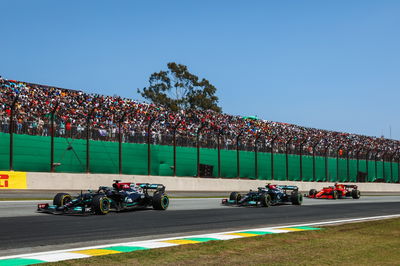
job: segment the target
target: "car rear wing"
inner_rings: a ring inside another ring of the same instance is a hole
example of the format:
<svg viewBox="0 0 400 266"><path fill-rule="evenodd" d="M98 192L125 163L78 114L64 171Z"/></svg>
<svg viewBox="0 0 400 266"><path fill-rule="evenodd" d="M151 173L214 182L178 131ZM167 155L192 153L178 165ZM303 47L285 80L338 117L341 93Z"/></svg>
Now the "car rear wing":
<svg viewBox="0 0 400 266"><path fill-rule="evenodd" d="M299 189L298 186L283 185L280 185L276 187L283 190L297 190Z"/></svg>
<svg viewBox="0 0 400 266"><path fill-rule="evenodd" d="M345 185L344 184L345 188L351 188L356 189L359 187L356 185Z"/></svg>
<svg viewBox="0 0 400 266"><path fill-rule="evenodd" d="M162 192L166 191L165 190L165 186L161 184L157 184L143 183L137 183L136 185L140 187L145 190L154 190Z"/></svg>

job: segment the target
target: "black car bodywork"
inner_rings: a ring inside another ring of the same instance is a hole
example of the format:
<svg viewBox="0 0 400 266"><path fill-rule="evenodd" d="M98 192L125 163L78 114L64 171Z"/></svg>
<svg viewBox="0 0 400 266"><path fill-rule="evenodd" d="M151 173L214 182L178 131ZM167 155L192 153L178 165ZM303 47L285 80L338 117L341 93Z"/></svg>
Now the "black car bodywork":
<svg viewBox="0 0 400 266"><path fill-rule="evenodd" d="M231 192L229 199L222 199L222 205L245 206L264 207L268 207L272 205L277 205L281 204L290 203L294 205L301 205L303 200L303 196L299 191L297 186L282 186L268 185L264 187L259 187L257 191L250 190L247 194L243 196L238 192Z"/></svg>
<svg viewBox="0 0 400 266"><path fill-rule="evenodd" d="M157 210L166 210L169 205L169 199L165 191L165 186L161 184L155 184L143 183L139 184L129 183L120 183L119 180L115 180L112 187L101 186L96 192L90 191L85 193L81 193L74 197L67 193L60 193L56 194L53 200L53 205L49 205L48 203L38 204L37 212L42 212L56 214L97 214L102 215L106 214L111 210L120 211L141 208L145 208L152 207ZM136 187L136 189L132 189L132 185Z"/></svg>

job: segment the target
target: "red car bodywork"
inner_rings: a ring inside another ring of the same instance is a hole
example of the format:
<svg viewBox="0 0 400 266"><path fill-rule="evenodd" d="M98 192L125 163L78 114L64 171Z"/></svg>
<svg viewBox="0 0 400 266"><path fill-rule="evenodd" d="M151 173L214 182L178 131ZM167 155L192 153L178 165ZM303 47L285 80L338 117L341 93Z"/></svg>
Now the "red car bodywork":
<svg viewBox="0 0 400 266"><path fill-rule="evenodd" d="M318 191L314 189L311 189L308 195L305 195L310 198L331 199L336 199L340 198L353 197L351 198L356 199L360 198L360 191L356 188L358 188L357 185L353 185L337 184L337 182L334 186L324 187L322 190Z"/></svg>

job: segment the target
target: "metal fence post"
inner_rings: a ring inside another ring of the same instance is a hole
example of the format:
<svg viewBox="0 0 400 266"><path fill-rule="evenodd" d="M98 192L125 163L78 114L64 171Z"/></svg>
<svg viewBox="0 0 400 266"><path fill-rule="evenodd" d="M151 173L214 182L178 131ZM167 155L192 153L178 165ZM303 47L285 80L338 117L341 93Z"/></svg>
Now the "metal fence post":
<svg viewBox="0 0 400 266"><path fill-rule="evenodd" d="M86 173L89 173L90 171L90 132L91 128L90 124L92 115L93 116L95 109L94 107L88 114L86 118Z"/></svg>
<svg viewBox="0 0 400 266"><path fill-rule="evenodd" d="M176 132L178 127L180 123L177 123L173 128L173 176L176 176L176 164L177 166L176 157Z"/></svg>
<svg viewBox="0 0 400 266"><path fill-rule="evenodd" d="M151 174L151 127L153 123L155 120L155 118L151 118L149 121L147 129L147 156L148 166L147 164L148 172L149 177Z"/></svg>
<svg viewBox="0 0 400 266"><path fill-rule="evenodd" d="M350 163L349 159L350 159L349 157L350 151L353 152L353 150L351 150L348 148L347 147L346 156L347 163L346 167L348 168L346 170L347 180L345 181L350 182Z"/></svg>
<svg viewBox="0 0 400 266"><path fill-rule="evenodd" d="M51 113L51 140L50 163L50 171L53 172L55 171L54 158L54 129L55 131L54 122L54 117L58 107L59 103L57 102Z"/></svg>
<svg viewBox="0 0 400 266"><path fill-rule="evenodd" d="M237 135L236 140L237 162L237 178L240 178L240 157L239 142L240 138L243 133L243 131L242 131Z"/></svg>
<svg viewBox="0 0 400 266"><path fill-rule="evenodd" d="M330 145L328 143L325 150L325 168L326 180L328 183L329 179L329 175L328 162L328 154Z"/></svg>
<svg viewBox="0 0 400 266"><path fill-rule="evenodd" d="M221 137L221 133L219 130L217 133L217 156L218 166L218 170L217 175L218 173L218 178L222 177L221 176L221 157L220 153L221 147L220 148Z"/></svg>
<svg viewBox="0 0 400 266"><path fill-rule="evenodd" d="M257 148L258 141L261 136L262 135L256 135L254 147L255 159L255 179L258 179L258 146Z"/></svg>
<svg viewBox="0 0 400 266"><path fill-rule="evenodd" d="M274 180L274 173L275 175L274 166L274 145L276 140L278 136L276 136L272 139L271 144L271 180Z"/></svg>
<svg viewBox="0 0 400 266"><path fill-rule="evenodd" d="M383 178L386 184L386 177L385 162L385 157L387 153L385 151L382 156L382 170Z"/></svg>
<svg viewBox="0 0 400 266"><path fill-rule="evenodd" d="M367 179L367 183L369 180L369 159L370 151L372 150L368 149L366 155L366 167Z"/></svg>
<svg viewBox="0 0 400 266"><path fill-rule="evenodd" d="M301 142L300 147L300 181L303 181L303 150L304 146L307 141L308 140L303 140L305 141Z"/></svg>
<svg viewBox="0 0 400 266"><path fill-rule="evenodd" d="M125 118L126 114L125 112L124 112L118 121L118 138L119 146L118 150L119 158L119 174L122 174L122 124Z"/></svg>
<svg viewBox="0 0 400 266"><path fill-rule="evenodd" d="M339 155L340 157L339 153L342 147L342 145L340 145L336 151L336 172L337 170L336 177L336 181L340 180L339 179Z"/></svg>
<svg viewBox="0 0 400 266"><path fill-rule="evenodd" d="M14 118L15 106L18 100L19 96L19 94L17 94L12 103L10 107L10 121L9 132L10 136L9 147L9 167L10 171L13 171L14 169L13 158L14 160L14 152L13 148L14 144L14 135L13 137L14 131Z"/></svg>
<svg viewBox="0 0 400 266"><path fill-rule="evenodd" d="M197 177L200 177L200 137L201 131L203 127L203 123L197 130L196 138L197 146L196 144L197 148Z"/></svg>
<svg viewBox="0 0 400 266"><path fill-rule="evenodd" d="M378 176L377 169L377 158L379 153L380 152L376 151L374 159L375 159L375 178L376 180Z"/></svg>
<svg viewBox="0 0 400 266"><path fill-rule="evenodd" d="M316 148L319 144L319 142L313 145L313 154L312 152L313 160L313 182L317 181L316 180L316 165L315 152Z"/></svg>
<svg viewBox="0 0 400 266"><path fill-rule="evenodd" d="M289 180L289 157L288 159L289 148L290 142L291 142L293 138L291 136L288 141L285 143L285 147L286 163L286 180Z"/></svg>

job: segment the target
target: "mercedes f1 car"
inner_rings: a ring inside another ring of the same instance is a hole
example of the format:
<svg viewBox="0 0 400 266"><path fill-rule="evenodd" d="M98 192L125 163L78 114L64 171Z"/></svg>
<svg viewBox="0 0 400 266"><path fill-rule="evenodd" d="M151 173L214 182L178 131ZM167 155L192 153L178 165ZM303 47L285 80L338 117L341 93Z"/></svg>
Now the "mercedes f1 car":
<svg viewBox="0 0 400 266"><path fill-rule="evenodd" d="M42 212L56 214L92 214L105 215L111 210L120 211L141 208L145 208L152 207L156 210L166 210L169 205L169 199L165 191L165 186L161 184L137 183L120 183L120 180L114 180L112 187L106 187L102 186L95 192L89 190L87 193L81 193L74 197L67 193L60 193L56 194L53 200L53 206L46 203L38 204L37 211ZM151 195L151 190L154 193Z"/></svg>
<svg viewBox="0 0 400 266"><path fill-rule="evenodd" d="M316 189L312 189L310 190L308 195L304 196L311 198L326 199L338 199L342 198L351 197L354 199L359 199L361 195L360 191L358 189L357 185L348 185L335 183L334 186L324 187L322 190L318 191Z"/></svg>
<svg viewBox="0 0 400 266"><path fill-rule="evenodd" d="M243 196L238 192L231 192L229 199L222 199L222 205L245 206L264 207L268 207L272 205L277 205L281 204L290 203L294 205L301 205L303 200L303 196L298 190L298 186L285 186L273 185L269 184L264 187L259 187L257 191L250 190L247 194Z"/></svg>

